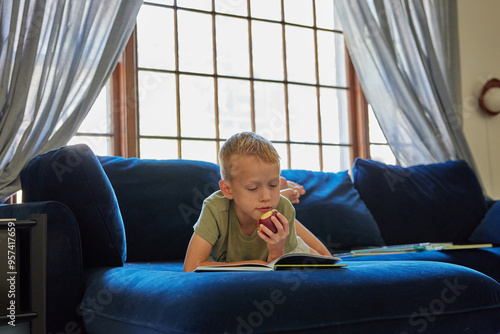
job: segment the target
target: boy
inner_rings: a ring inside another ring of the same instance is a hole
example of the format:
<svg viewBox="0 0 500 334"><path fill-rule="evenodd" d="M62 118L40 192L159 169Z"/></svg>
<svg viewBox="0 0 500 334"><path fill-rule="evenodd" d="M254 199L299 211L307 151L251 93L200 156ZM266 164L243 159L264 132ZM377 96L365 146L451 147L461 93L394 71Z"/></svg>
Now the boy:
<svg viewBox="0 0 500 334"><path fill-rule="evenodd" d="M221 175L222 179L219 183L220 190L209 196L204 202L200 216L194 227L194 232L187 250L184 265L184 271L193 271L196 267L221 262L243 263L252 262L268 263L286 253L301 252L330 255L326 247L309 231L295 219L295 211L289 200L280 195L280 166L278 153L270 142L257 134L249 132L243 132L234 135L223 144L219 153ZM275 234L262 224L258 230L256 224L262 214L273 209L279 210L278 219L273 216L272 220L278 230Z"/></svg>

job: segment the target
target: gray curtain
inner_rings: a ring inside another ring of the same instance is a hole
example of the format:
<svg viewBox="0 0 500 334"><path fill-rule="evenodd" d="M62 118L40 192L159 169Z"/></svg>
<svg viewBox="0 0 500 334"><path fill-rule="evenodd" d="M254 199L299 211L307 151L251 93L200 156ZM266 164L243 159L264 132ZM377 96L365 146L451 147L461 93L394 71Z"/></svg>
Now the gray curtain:
<svg viewBox="0 0 500 334"><path fill-rule="evenodd" d="M142 0L6 0L0 0L0 201L20 189L19 173L26 163L35 156L66 144L76 132L115 67L133 29Z"/></svg>
<svg viewBox="0 0 500 334"><path fill-rule="evenodd" d="M344 31L346 44L367 100L371 105L388 142L400 164L404 166L441 162L456 159L463 159L476 171L476 166L462 130L461 113L461 94L458 43L457 10L456 0L334 0L336 12Z"/></svg>

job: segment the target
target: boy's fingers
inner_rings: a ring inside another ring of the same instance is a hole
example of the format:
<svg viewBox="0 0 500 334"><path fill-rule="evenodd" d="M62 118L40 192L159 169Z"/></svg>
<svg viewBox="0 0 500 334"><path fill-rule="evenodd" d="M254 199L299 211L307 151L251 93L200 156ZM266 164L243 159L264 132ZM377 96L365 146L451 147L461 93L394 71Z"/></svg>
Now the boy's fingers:
<svg viewBox="0 0 500 334"><path fill-rule="evenodd" d="M286 224L284 223L288 224L288 222L284 215L280 212L278 210L277 215L277 216L280 222L282 222L282 224Z"/></svg>
<svg viewBox="0 0 500 334"><path fill-rule="evenodd" d="M305 190L303 186L293 181L288 181L288 187L290 187L296 189L301 195L305 194Z"/></svg>
<svg viewBox="0 0 500 334"><path fill-rule="evenodd" d="M295 204L299 203L300 194L299 193L297 190L294 190L294 195L292 203Z"/></svg>
<svg viewBox="0 0 500 334"><path fill-rule="evenodd" d="M299 186L301 187L297 188L297 192L298 191L300 195L304 195L306 192L306 190L302 187L304 186Z"/></svg>
<svg viewBox="0 0 500 334"><path fill-rule="evenodd" d="M287 234L289 230L289 223L285 217L279 212L278 211L277 217L280 219L277 222L272 219L273 222L279 230L281 227ZM276 220L278 220L277 218Z"/></svg>
<svg viewBox="0 0 500 334"><path fill-rule="evenodd" d="M271 217L271 220L279 232L280 228L283 229L283 226L281 222L275 217Z"/></svg>
<svg viewBox="0 0 500 334"><path fill-rule="evenodd" d="M263 235L264 235L264 241L266 237L267 238L269 239L274 233L266 226L262 224L260 224L260 230L257 232L260 233Z"/></svg>

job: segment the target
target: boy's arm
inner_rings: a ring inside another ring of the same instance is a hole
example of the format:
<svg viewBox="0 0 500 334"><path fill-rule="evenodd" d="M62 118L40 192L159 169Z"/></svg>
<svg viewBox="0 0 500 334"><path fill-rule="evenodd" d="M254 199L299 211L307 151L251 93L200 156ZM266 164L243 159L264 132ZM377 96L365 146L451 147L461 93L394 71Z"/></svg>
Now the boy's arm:
<svg viewBox="0 0 500 334"><path fill-rule="evenodd" d="M320 255L331 256L331 254L328 250L326 246L311 232L303 225L299 221L295 219L295 224L296 234L313 250L320 254Z"/></svg>
<svg viewBox="0 0 500 334"><path fill-rule="evenodd" d="M193 233L189 244L187 249L185 258L184 263L183 271L194 271L198 266L202 265L206 265L207 260L209 255L212 248L211 244L196 233Z"/></svg>
<svg viewBox="0 0 500 334"><path fill-rule="evenodd" d="M211 244L196 233L194 233L190 241L186 254L184 264L183 271L188 272L192 272L199 266L219 264L215 262L208 261L208 259L212 246ZM252 261L248 261L230 262L233 264L256 263L268 264L264 261L254 260Z"/></svg>

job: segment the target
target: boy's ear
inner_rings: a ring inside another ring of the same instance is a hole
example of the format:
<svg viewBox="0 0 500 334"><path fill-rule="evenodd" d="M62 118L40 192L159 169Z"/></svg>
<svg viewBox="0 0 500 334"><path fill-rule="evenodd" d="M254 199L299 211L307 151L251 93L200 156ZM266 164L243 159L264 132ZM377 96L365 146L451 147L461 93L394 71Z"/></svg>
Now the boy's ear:
<svg viewBox="0 0 500 334"><path fill-rule="evenodd" d="M225 180L220 180L219 182L219 186L221 190L225 197L231 200L233 199L233 197L229 182Z"/></svg>

